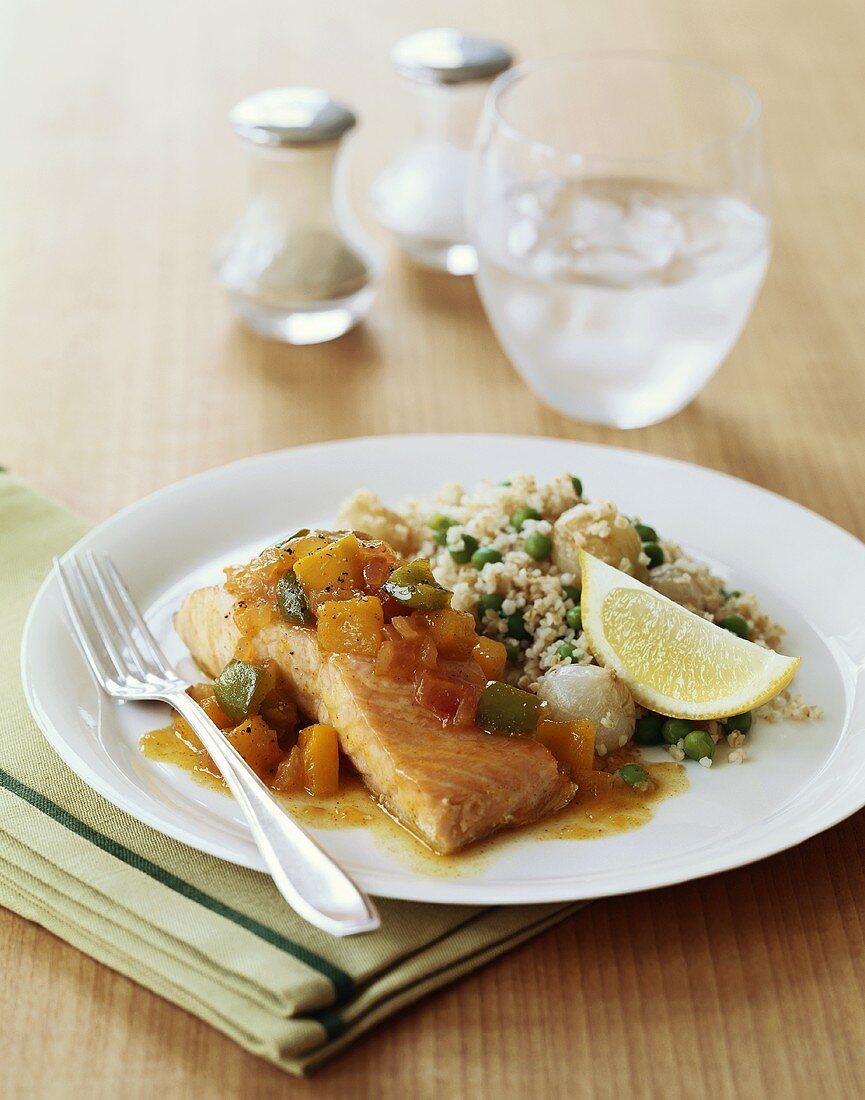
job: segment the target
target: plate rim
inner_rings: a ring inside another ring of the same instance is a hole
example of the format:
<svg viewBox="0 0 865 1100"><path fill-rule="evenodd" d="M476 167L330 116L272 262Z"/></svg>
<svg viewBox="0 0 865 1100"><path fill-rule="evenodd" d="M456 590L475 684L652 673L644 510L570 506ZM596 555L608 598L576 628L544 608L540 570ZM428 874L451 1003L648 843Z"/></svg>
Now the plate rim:
<svg viewBox="0 0 865 1100"><path fill-rule="evenodd" d="M502 899L501 892L508 885L484 883L469 878L429 876L415 880L410 870L401 886L394 887L394 873L356 868L343 859L343 865L375 896L403 900L464 905L566 902L665 888L745 866L789 849L837 825L865 807L865 785L860 800L850 799L834 807L815 829L811 823L792 822L781 840L762 846L753 842L739 855L728 858L720 848L714 857L695 868L670 869L655 882L637 881L612 888L589 888L579 894L555 880L533 880L530 899ZM119 525L131 514L153 501L169 499L189 487L243 467L280 460L284 456L387 443L408 445L417 440L469 443L483 438L528 446L563 445L660 467L674 466L683 472L696 471L730 484L744 487L818 523L834 538L841 536L855 553L865 552L865 543L848 530L818 512L761 485L714 468L633 448L559 437L490 432L425 432L381 434L342 438L251 454L192 474L161 487L128 504L87 530L61 557ZM147 809L130 809L116 789L89 768L43 711L31 680L27 661L35 619L56 578L52 568L40 584L26 615L19 651L21 681L26 703L39 729L53 750L84 782L113 805L149 827L197 851L255 871L267 872L263 861L226 854L218 842L172 823L169 828ZM445 884L449 888L446 897L433 897ZM822 767L800 794L822 775Z"/></svg>

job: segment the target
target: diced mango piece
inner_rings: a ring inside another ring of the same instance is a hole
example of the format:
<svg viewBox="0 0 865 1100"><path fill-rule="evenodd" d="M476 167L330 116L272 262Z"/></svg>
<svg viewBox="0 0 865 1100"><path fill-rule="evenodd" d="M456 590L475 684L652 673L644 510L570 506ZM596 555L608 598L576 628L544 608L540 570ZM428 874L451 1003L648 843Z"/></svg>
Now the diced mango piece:
<svg viewBox="0 0 865 1100"><path fill-rule="evenodd" d="M190 685L185 692L195 701L202 706L206 700L214 695L214 689L212 684L208 683L198 683Z"/></svg>
<svg viewBox="0 0 865 1100"><path fill-rule="evenodd" d="M363 549L354 534L349 534L334 542L316 549L295 563L294 572L303 589L309 606L315 611L324 602L348 599L363 591Z"/></svg>
<svg viewBox="0 0 865 1100"><path fill-rule="evenodd" d="M503 677L507 661L507 650L504 644L498 640L485 637L480 637L472 651L472 655L484 674L487 680L499 680Z"/></svg>
<svg viewBox="0 0 865 1100"><path fill-rule="evenodd" d="M284 752L279 746L274 732L259 715L246 720L225 734L226 737L249 765L265 782L270 782L284 756Z"/></svg>
<svg viewBox="0 0 865 1100"><path fill-rule="evenodd" d="M449 660L465 660L471 655L478 641L474 617L469 613L448 609L430 612L424 616L429 626L431 636L440 656Z"/></svg>
<svg viewBox="0 0 865 1100"><path fill-rule="evenodd" d="M214 694L203 701L202 708L211 720L219 729L224 730L230 728L233 724L231 719L227 716L219 705Z"/></svg>
<svg viewBox="0 0 865 1100"><path fill-rule="evenodd" d="M187 694L198 703L218 728L225 730L236 724L223 712L216 699L213 685L208 683L192 684L187 690Z"/></svg>
<svg viewBox="0 0 865 1100"><path fill-rule="evenodd" d="M535 735L536 739L543 744L567 773L572 776L575 771L590 771L594 760L595 729L592 722L587 720L559 723L544 719L539 724Z"/></svg>
<svg viewBox="0 0 865 1100"><path fill-rule="evenodd" d="M366 657L375 657L382 643L384 621L381 601L375 597L358 597L322 603L318 609L317 636L321 648L329 652L353 654Z"/></svg>
<svg viewBox="0 0 865 1100"><path fill-rule="evenodd" d="M338 792L339 780L339 744L337 730L331 726L315 724L302 730L299 736L298 747L302 755L304 777L303 782L308 793L317 797L332 797Z"/></svg>
<svg viewBox="0 0 865 1100"><path fill-rule="evenodd" d="M301 790L304 784L304 771L302 751L299 746L295 745L288 756L279 764L273 781L271 785L275 790L285 793L289 793Z"/></svg>

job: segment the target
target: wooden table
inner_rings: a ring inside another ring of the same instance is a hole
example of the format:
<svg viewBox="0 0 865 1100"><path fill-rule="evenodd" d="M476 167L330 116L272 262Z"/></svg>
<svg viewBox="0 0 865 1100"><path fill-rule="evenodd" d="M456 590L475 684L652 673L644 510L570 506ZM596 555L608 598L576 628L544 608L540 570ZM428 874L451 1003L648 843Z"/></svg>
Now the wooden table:
<svg viewBox="0 0 865 1100"><path fill-rule="evenodd" d="M93 520L180 477L251 453L329 438L400 431L495 430L603 441L678 457L731 472L807 504L861 536L865 535L865 309L865 102L861 94L865 9L859 0L687 0L610 0L608 4L471 0L428 8L417 1L289 5L272 0L115 3L9 0L0 68L4 168L0 175L0 461ZM368 324L333 345L297 350L262 341L238 329L207 268L212 242L231 221L242 193L243 156L224 121L229 106L251 90L286 83L322 84L360 109L353 171L361 200L411 111L386 62L390 43L431 20L497 33L527 57L579 47L632 46L697 55L741 72L763 95L776 201L777 243L769 279L748 329L720 374L686 412L657 427L627 434L570 422L536 401L504 360L470 283L415 270L395 257ZM378 1030L309 1082L294 1082L187 1015L8 912L0 915L2 1062L0 1092L11 1097L350 1096L562 1097L575 1095L854 1096L865 1091L865 817L861 814L827 834L759 865L678 888L595 903L579 916Z"/></svg>

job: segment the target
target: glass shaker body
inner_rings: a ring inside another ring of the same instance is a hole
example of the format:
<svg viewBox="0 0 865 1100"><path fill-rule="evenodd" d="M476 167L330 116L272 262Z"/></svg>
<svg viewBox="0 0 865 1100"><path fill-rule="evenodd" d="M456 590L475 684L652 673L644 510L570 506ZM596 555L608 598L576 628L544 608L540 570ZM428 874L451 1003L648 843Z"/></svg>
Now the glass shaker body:
<svg viewBox="0 0 865 1100"><path fill-rule="evenodd" d="M471 149L488 82L476 81L468 85L452 86L404 81L416 100L417 124L414 138L383 171L375 182L372 195L375 212L380 222L394 234L403 250L423 265L446 270L453 274L472 274L476 268L476 255L468 237L465 210Z"/></svg>
<svg viewBox="0 0 865 1100"><path fill-rule="evenodd" d="M488 40L471 38L451 29L434 29L409 36L394 47L392 58L415 102L417 123L413 139L378 176L372 188L372 203L379 221L394 234L403 250L420 264L461 275L475 272L477 265L476 253L470 241L465 216L472 145L487 90L493 78L511 65L512 57L504 47Z"/></svg>
<svg viewBox="0 0 865 1100"><path fill-rule="evenodd" d="M365 314L373 297L380 264L372 245L367 242L349 210L344 188L343 149L340 137L316 140L287 140L283 132L271 143L252 139L244 143L249 155L249 187L246 205L238 221L218 249L215 261L217 276L245 324L258 333L293 344L309 344L334 339L350 329Z"/></svg>

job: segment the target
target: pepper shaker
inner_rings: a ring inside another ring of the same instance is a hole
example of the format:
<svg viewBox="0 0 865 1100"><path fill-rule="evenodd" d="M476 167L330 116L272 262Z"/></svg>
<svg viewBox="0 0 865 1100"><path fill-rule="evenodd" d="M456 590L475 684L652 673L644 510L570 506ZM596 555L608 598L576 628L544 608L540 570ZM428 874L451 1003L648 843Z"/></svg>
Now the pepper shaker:
<svg viewBox="0 0 865 1100"><path fill-rule="evenodd" d="M259 334L293 344L312 344L334 339L352 328L369 308L381 262L348 209L342 169L343 140L357 123L352 111L320 90L308 88L281 88L260 92L238 103L230 114L231 125L244 142L249 155L249 191L242 215L216 252L216 274L245 324Z"/></svg>
<svg viewBox="0 0 865 1100"><path fill-rule="evenodd" d="M452 29L430 29L408 36L396 44L390 58L416 99L418 116L416 137L379 175L372 188L373 207L380 222L394 234L404 251L419 263L455 274L472 274L477 268L477 259L467 233L465 210L471 148L486 91L493 78L513 65L513 56L507 48L493 40L471 37Z"/></svg>

